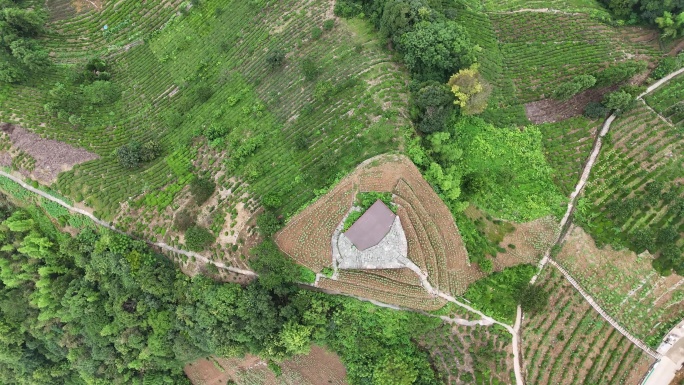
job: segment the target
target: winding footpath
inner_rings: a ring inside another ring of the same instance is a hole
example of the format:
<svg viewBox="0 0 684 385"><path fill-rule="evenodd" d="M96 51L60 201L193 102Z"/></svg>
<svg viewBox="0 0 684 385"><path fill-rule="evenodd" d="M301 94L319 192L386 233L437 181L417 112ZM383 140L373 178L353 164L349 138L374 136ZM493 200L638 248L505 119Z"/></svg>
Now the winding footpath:
<svg viewBox="0 0 684 385"><path fill-rule="evenodd" d="M66 202L51 195L41 190L35 188L27 184L22 180L15 176L0 170L0 175L8 178L15 182L25 189L30 191L42 197L58 204L73 212L83 215L99 225L121 234L128 236L135 239L139 238L114 227L109 223L102 220L85 210L71 205ZM192 257L203 262L212 264L220 268L236 273L251 276L256 276L256 273L249 270L241 269L226 265L221 262L213 261L197 253L179 249L162 242L153 242L143 239L139 239L150 245L155 246L170 252L184 255L188 257Z"/></svg>
<svg viewBox="0 0 684 385"><path fill-rule="evenodd" d="M511 333L514 358L514 369L517 385L524 385L519 343L522 318L522 311L519 305L517 309L515 322L513 326L498 321L488 316L448 294L432 287L428 280L427 274L421 271L419 267L412 263L407 266L419 276L422 286L429 292L480 316L480 320L471 321L462 319L455 319L445 316L437 316L422 312L427 315L438 317L447 322L469 326L498 324ZM560 245L564 242L574 209L578 198L586 185L593 166L600 152L603 140L616 116L612 114L607 118L598 134L591 152L575 189L569 198L568 206L560 224L561 231L554 245ZM549 248L539 263L537 274L532 279L530 283L534 283L545 266L549 264L557 268L600 315L624 336L645 352L660 361L663 355L654 351L640 340L632 335L615 321L611 316L606 313L566 270L551 258L551 248ZM68 210L85 216L99 225L121 234L126 235L135 239L139 239L131 234L127 233L96 217L86 210L73 206L62 200L29 185L19 178L1 170L0 175L10 179L29 191L64 207ZM228 266L224 262L213 261L195 252L179 249L162 242L153 242L142 239L146 243L164 250L194 258L203 262L234 273L256 277L256 273L252 271ZM666 76L647 88L645 92L638 96L637 100L643 101L643 97L684 72L683 68ZM416 311L384 303L370 299L352 295L348 296L367 301L379 306L399 310ZM346 294L315 287L322 275L317 274L316 281L313 285L305 285L332 294ZM669 365L667 370L672 370Z"/></svg>

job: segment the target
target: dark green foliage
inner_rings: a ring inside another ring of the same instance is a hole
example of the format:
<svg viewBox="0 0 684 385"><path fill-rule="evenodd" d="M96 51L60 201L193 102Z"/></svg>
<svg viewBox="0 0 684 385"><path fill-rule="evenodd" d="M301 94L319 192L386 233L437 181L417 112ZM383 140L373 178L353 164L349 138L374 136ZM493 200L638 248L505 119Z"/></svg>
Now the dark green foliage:
<svg viewBox="0 0 684 385"><path fill-rule="evenodd" d="M335 25L335 20L333 19L329 19L323 22L323 29L327 31L329 31L333 29Z"/></svg>
<svg viewBox="0 0 684 385"><path fill-rule="evenodd" d="M309 283L313 283L316 275L305 267L299 265L280 251L273 241L267 239L249 252L252 257L249 261L250 267L259 274L259 280L262 286L267 289L276 291L280 294L285 294L287 290L287 285L299 282Z"/></svg>
<svg viewBox="0 0 684 385"><path fill-rule="evenodd" d="M187 247L191 250L196 251L202 251L209 245L215 241L215 237L206 229L202 227L196 225L188 228L185 232L185 243Z"/></svg>
<svg viewBox="0 0 684 385"><path fill-rule="evenodd" d="M301 67L303 75L304 75L305 79L310 81L315 79L320 73L320 70L317 64L313 60L309 58L305 58L301 63Z"/></svg>
<svg viewBox="0 0 684 385"><path fill-rule="evenodd" d="M41 5L24 2L14 2L3 0L0 4L0 82L13 83L21 81L27 78L29 74L45 69L51 64L47 51L40 45L36 39L44 30L44 26L47 21L47 13L42 9Z"/></svg>
<svg viewBox="0 0 684 385"><path fill-rule="evenodd" d="M136 141L132 141L127 144L120 147L116 150L116 155L120 165L126 168L135 168L139 166L143 163L149 162L155 159L160 155L161 155L162 149L158 142L152 140L142 144Z"/></svg>
<svg viewBox="0 0 684 385"><path fill-rule="evenodd" d="M196 92L198 100L202 103L206 102L212 97L214 92L212 88L208 86L204 85L203 85L198 88Z"/></svg>
<svg viewBox="0 0 684 385"><path fill-rule="evenodd" d="M396 208L392 201L392 193L388 192L383 193L379 192L359 192L356 197L356 205L360 207L364 211L366 210L378 200L380 200L391 210L396 212Z"/></svg>
<svg viewBox="0 0 684 385"><path fill-rule="evenodd" d="M472 44L465 29L451 21L442 21L438 22L422 22L417 24L414 29L401 35L400 45L407 67L420 78L444 81L450 76L462 68L467 68L476 61Z"/></svg>
<svg viewBox="0 0 684 385"><path fill-rule="evenodd" d="M648 0L602 0L600 1L609 8L617 17L626 19L628 18L633 19L640 18L649 23L654 24L657 18L662 16L665 12L678 13L684 11L684 4L678 1Z"/></svg>
<svg viewBox="0 0 684 385"><path fill-rule="evenodd" d="M628 80L635 75L646 70L647 66L647 63L642 61L625 61L613 65L599 72L595 75L596 81L596 86L601 87L609 85L621 83Z"/></svg>
<svg viewBox="0 0 684 385"><path fill-rule="evenodd" d="M571 80L567 82L563 83L555 90L553 94L553 98L562 100L566 100L570 98L578 93L583 91L592 87L596 84L596 78L590 75L580 75L575 77Z"/></svg>
<svg viewBox="0 0 684 385"><path fill-rule="evenodd" d="M363 12L361 4L357 4L352 0L347 1L343 0L339 0L335 2L334 13L337 16L346 18L350 18L354 17L358 15Z"/></svg>
<svg viewBox="0 0 684 385"><path fill-rule="evenodd" d="M190 187L190 191L194 197L196 205L201 205L208 200L210 196L215 192L216 185L213 179L209 177L199 177L192 180Z"/></svg>
<svg viewBox="0 0 684 385"><path fill-rule="evenodd" d="M684 64L684 54L680 54L679 56L675 57L668 56L662 59L661 60L658 65L653 71L650 76L656 79L660 79L682 67Z"/></svg>
<svg viewBox="0 0 684 385"><path fill-rule="evenodd" d="M279 230L283 225L282 221L274 212L269 210L261 214L257 219L257 226L258 230L262 235L269 236L273 234Z"/></svg>
<svg viewBox="0 0 684 385"><path fill-rule="evenodd" d="M133 141L129 143L120 147L116 150L116 154L118 161L120 165L126 168L135 168L139 166L142 160L141 155L142 147L139 142Z"/></svg>
<svg viewBox="0 0 684 385"><path fill-rule="evenodd" d="M522 310L526 313L534 314L540 312L546 308L548 304L550 293L544 290L541 286L537 285L527 284L518 292L518 302L520 303Z"/></svg>
<svg viewBox="0 0 684 385"><path fill-rule="evenodd" d="M101 80L97 80L92 83L81 87L81 91L85 102L97 106L113 103L120 97L120 91L116 85L108 81Z"/></svg>
<svg viewBox="0 0 684 385"><path fill-rule="evenodd" d="M604 96L603 105L607 108L613 110L617 113L622 113L627 111L634 107L636 103L636 99L631 94L624 91L615 91Z"/></svg>
<svg viewBox="0 0 684 385"><path fill-rule="evenodd" d="M518 265L518 266L507 268L500 272L496 272L471 284L464 295L477 308L487 314L499 320L512 324L514 321L517 305L526 294L529 282L537 270L535 266L529 265ZM538 296L543 300L542 293L534 293L534 296ZM535 306L540 305L535 302L540 299L531 299Z"/></svg>
<svg viewBox="0 0 684 385"><path fill-rule="evenodd" d="M275 50L270 51L266 57L266 61L271 68L276 68L280 67L284 64L285 60L285 52L279 49L275 49Z"/></svg>
<svg viewBox="0 0 684 385"><path fill-rule="evenodd" d="M313 40L317 40L321 38L322 34L323 31L318 27L314 27L311 32L311 36Z"/></svg>
<svg viewBox="0 0 684 385"><path fill-rule="evenodd" d="M444 130L448 122L454 111L454 95L446 84L433 81L423 83L417 92L412 93L411 104L411 113L413 121L416 122L416 126L422 133L430 133Z"/></svg>
<svg viewBox="0 0 684 385"><path fill-rule="evenodd" d="M195 219L193 215L187 210L184 209L175 214L174 219L174 224L178 230L185 232L190 227L195 225Z"/></svg>
<svg viewBox="0 0 684 385"><path fill-rule="evenodd" d="M594 119L605 118L608 114L611 111L600 103L596 102L589 102L585 108L583 114L590 119Z"/></svg>

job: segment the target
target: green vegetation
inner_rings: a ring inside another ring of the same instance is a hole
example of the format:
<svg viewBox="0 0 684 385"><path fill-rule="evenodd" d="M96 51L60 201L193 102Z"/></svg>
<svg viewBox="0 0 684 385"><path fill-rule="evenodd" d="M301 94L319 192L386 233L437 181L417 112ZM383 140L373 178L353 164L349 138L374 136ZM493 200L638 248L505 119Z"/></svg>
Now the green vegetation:
<svg viewBox="0 0 684 385"><path fill-rule="evenodd" d="M441 321L416 314L382 309L359 301L300 290L293 286L266 287L259 281L244 287L235 284L217 283L201 275L190 278L178 272L166 258L152 252L142 243L111 232L86 230L74 238L58 231L35 210L17 210L4 204L0 209L3 231L0 265L0 320L5 327L2 349L13 353L0 362L0 379L6 383L28 384L81 383L92 381L133 384L162 383L189 384L181 369L183 363L213 354L229 357L251 352L276 361L295 354L305 353L312 342L324 344L340 354L348 369L350 384L360 384L367 380L380 384L403 378L402 384L438 384L426 355L410 341L428 327L434 327ZM125 349L121 348L121 336L126 336ZM65 338L72 342L66 346L59 343ZM60 323L60 328L48 327Z"/></svg>
<svg viewBox="0 0 684 385"><path fill-rule="evenodd" d="M36 38L44 32L44 26L48 16L41 6L26 1L10 0L3 0L0 4L0 36L4 37L0 41L0 83L14 83L25 80L45 70L51 63L48 53Z"/></svg>
<svg viewBox="0 0 684 385"><path fill-rule="evenodd" d="M511 268L507 268L500 272L495 272L485 278L481 279L470 285L464 296L476 308L498 320L512 325L514 323L517 305L521 303L531 310L538 311L544 308L545 304L543 296L536 288L530 291L529 282L537 271L536 267L531 265L519 265ZM530 304L535 304L530 308Z"/></svg>

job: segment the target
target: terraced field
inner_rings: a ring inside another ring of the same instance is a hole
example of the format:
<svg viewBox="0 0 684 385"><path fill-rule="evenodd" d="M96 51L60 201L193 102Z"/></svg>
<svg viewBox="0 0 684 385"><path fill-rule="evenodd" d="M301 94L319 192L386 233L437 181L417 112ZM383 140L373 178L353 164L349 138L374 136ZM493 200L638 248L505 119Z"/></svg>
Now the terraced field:
<svg viewBox="0 0 684 385"><path fill-rule="evenodd" d="M551 293L549 306L545 312L525 316L522 327L522 346L526 384L634 384L638 382L653 360L603 320L556 269L548 267L542 273L538 282L547 291Z"/></svg>
<svg viewBox="0 0 684 385"><path fill-rule="evenodd" d="M603 309L634 335L654 348L660 344L663 335L684 317L684 278L675 274L665 277L659 275L651 266L651 256L647 254L638 255L628 250L615 251L608 246L602 249L597 248L590 236L578 226L570 231L569 236L556 259L582 286Z"/></svg>
<svg viewBox="0 0 684 385"><path fill-rule="evenodd" d="M430 353L434 365L446 385L464 384L499 385L515 383L515 378L511 364L513 358L510 334L504 329L497 326L491 327L486 327L478 325L471 327L446 324L422 336L420 342Z"/></svg>
<svg viewBox="0 0 684 385"><path fill-rule="evenodd" d="M186 185L201 173L213 177L223 194L210 209L212 215L207 224L216 236L233 231L228 225L244 215L250 218L256 211L259 199L269 192L281 197L283 215L290 215L315 196L315 191L325 186L363 160L398 146L402 139L397 130L407 124L402 106L406 99L405 75L378 46L364 22L334 18L331 1L284 1L262 9L263 2L233 2L225 0L210 0L188 11L189 4L178 1L106 1L101 8L85 8L78 14L63 2L54 3L56 15L45 42L59 65L40 82L11 88L12 98L0 98L0 120L15 122L46 137L81 146L102 157L61 174L54 188L95 210L95 214L139 235L182 246L183 239L174 234L172 220L185 203ZM42 107L48 100L47 91L71 71L66 65L81 65L92 56L102 56L111 66L112 80L123 92L118 102L84 111L78 126L48 115ZM160 142L163 156L139 169L125 169L118 163L113 151L132 140ZM286 55L283 66L272 69L266 58L275 51L282 51ZM315 79L307 80L301 67L308 58L315 68ZM225 137L210 143L204 138L210 130L223 130ZM144 227L134 218L145 218L155 226ZM225 250L215 246L214 253L224 254Z"/></svg>
<svg viewBox="0 0 684 385"><path fill-rule="evenodd" d="M524 103L549 97L552 91L561 83L576 75L594 73L612 63L635 58L648 59L658 54L657 44L640 42L645 31L633 28L613 28L598 22L585 14L568 15L562 14L530 12L522 12L513 16L506 14L489 14L498 37L506 68L505 77L513 80L515 88L515 97L519 102Z"/></svg>
<svg viewBox="0 0 684 385"><path fill-rule="evenodd" d="M594 12L601 15L608 15L608 12L595 0L508 0L504 1L490 0L482 0L483 5L487 11L514 11L524 9L544 10L546 9L555 10L563 12L582 12L587 13Z"/></svg>
<svg viewBox="0 0 684 385"><path fill-rule="evenodd" d="M676 154L680 153L684 142L677 130L664 122L653 112L642 104L618 119L612 125L609 143L602 150L587 186L586 193L578 208L578 213L581 220L589 225L589 231L601 246L607 243L627 245L629 237L638 229L660 229L667 225L678 227L683 232L682 225L684 221L675 203L681 201L683 192L681 183L684 172L681 161Z"/></svg>
<svg viewBox="0 0 684 385"><path fill-rule="evenodd" d="M553 180L561 189L565 196L569 196L573 191L592 148L596 134L603 122L595 121L580 116L555 123L548 123L539 125L544 137L543 143L545 156L555 171Z"/></svg>
<svg viewBox="0 0 684 385"><path fill-rule="evenodd" d="M407 158L398 156L383 156L366 161L327 194L292 219L283 230L276 235L276 242L281 249L296 261L317 272L332 265L332 248L331 241L334 231L352 205L353 199L357 191L393 192L393 202L399 206L398 213L406 234L408 246L408 256L427 276L431 286L444 292L459 295L464 293L468 285L484 275L478 268L469 265L467 253L450 212L423 178L417 168ZM322 288L378 300L388 303L420 309L434 310L443 306L445 301L430 294L422 287L416 275L411 279L405 272L370 271L340 271L337 279L322 278L318 285Z"/></svg>
<svg viewBox="0 0 684 385"><path fill-rule="evenodd" d="M681 130L684 129L684 75L680 75L668 82L667 84L645 97L646 102L656 111Z"/></svg>

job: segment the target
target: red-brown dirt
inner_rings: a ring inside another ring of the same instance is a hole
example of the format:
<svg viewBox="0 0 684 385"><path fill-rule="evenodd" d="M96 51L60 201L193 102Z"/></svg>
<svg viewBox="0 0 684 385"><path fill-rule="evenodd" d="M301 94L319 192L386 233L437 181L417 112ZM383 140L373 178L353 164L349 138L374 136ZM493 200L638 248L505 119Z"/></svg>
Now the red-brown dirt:
<svg viewBox="0 0 684 385"><path fill-rule="evenodd" d="M282 383L308 385L346 385L346 369L337 355L321 347L313 345L309 354L302 356L296 356L285 361L280 364L283 373L281 379L289 382L279 381L267 366L267 362L255 356L249 355L243 358L219 358L199 359L185 366L184 371L194 385L225 385L229 379L241 384L245 383L240 379L253 378L258 378L260 383L267 385L274 385Z"/></svg>
<svg viewBox="0 0 684 385"><path fill-rule="evenodd" d="M410 160L403 156L385 155L370 159L362 164L327 194L293 218L283 230L276 235L275 240L279 247L297 262L319 272L325 267L332 266L332 252L331 239L335 229L352 206L355 195L358 191L392 192L407 239L409 259L425 272L432 285L445 292L462 294L470 283L484 275L475 267L469 265L467 252L451 213ZM435 298L418 285L415 279L408 281L406 277L400 278L373 271L359 271L342 273L339 280L323 279L318 282L321 288L378 300L396 305L427 309L432 309L443 305L443 301Z"/></svg>
<svg viewBox="0 0 684 385"><path fill-rule="evenodd" d="M69 170L78 164L97 159L99 156L84 149L75 147L65 143L54 140L44 139L38 135L27 130L17 125L13 125L8 123L0 123L1 135L8 139L11 145L10 151L0 151L4 158L17 156L19 152L22 152L35 160L35 164L33 170L18 170L23 174L39 181L44 184L49 185L55 181L59 173Z"/></svg>

